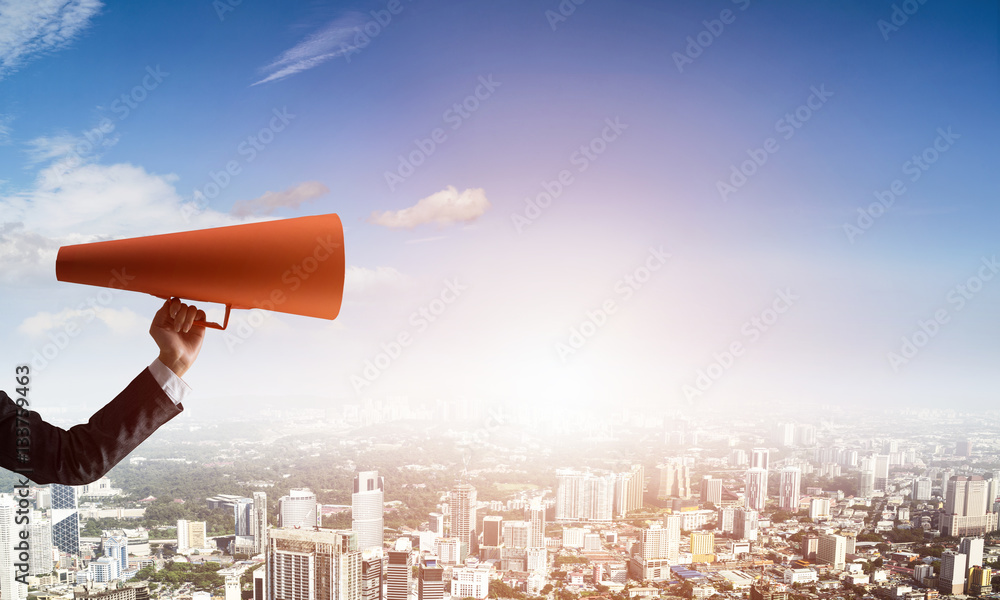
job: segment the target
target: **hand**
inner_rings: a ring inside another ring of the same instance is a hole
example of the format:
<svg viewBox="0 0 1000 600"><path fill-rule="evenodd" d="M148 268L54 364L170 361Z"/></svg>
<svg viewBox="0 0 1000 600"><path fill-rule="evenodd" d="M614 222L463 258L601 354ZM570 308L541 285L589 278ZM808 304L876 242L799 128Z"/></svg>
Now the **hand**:
<svg viewBox="0 0 1000 600"><path fill-rule="evenodd" d="M205 336L205 326L194 325L195 320L204 321L206 317L205 313L194 306L185 304L176 297L166 301L154 316L149 332L160 349L159 360L180 377L184 375L198 356Z"/></svg>

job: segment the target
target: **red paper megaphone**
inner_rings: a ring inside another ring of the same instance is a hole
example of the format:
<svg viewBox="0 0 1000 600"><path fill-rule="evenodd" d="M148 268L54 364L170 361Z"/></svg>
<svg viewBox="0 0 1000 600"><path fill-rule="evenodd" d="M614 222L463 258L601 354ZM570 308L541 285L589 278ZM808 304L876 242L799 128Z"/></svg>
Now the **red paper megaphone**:
<svg viewBox="0 0 1000 600"><path fill-rule="evenodd" d="M56 280L149 293L165 299L175 297L193 301L226 304L224 324L200 323L208 327L226 329L231 308L244 309L257 308L333 320L338 316L342 302L345 273L345 255L342 223L336 214L330 214L60 247L56 263Z"/></svg>

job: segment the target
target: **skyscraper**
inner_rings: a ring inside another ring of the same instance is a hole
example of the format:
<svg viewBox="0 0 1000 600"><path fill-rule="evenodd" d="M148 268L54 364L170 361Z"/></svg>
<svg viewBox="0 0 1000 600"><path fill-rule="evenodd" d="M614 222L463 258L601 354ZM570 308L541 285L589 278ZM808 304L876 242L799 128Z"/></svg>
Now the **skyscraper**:
<svg viewBox="0 0 1000 600"><path fill-rule="evenodd" d="M48 518L43 518L42 513L38 511L32 511L29 540L31 549L29 573L33 575L41 575L51 573L53 569L52 550L52 536L51 523Z"/></svg>
<svg viewBox="0 0 1000 600"><path fill-rule="evenodd" d="M382 587L382 572L383 552L383 548L374 548L362 552L362 600L382 600L383 596Z"/></svg>
<svg viewBox="0 0 1000 600"><path fill-rule="evenodd" d="M356 534L351 531L340 531L310 528L306 529L273 529L268 534L267 575L268 600L362 600L362 553L357 550Z"/></svg>
<svg viewBox="0 0 1000 600"><path fill-rule="evenodd" d="M376 471L364 471L357 474L354 479L354 491L352 495L352 529L358 533L358 541L359 549L364 550L378 547L382 547L384 527L383 520L383 512L384 478L379 476Z"/></svg>
<svg viewBox="0 0 1000 600"><path fill-rule="evenodd" d="M817 560L830 565L835 570L841 570L845 568L846 550L846 540L844 536L833 534L820 534L818 542L817 553Z"/></svg>
<svg viewBox="0 0 1000 600"><path fill-rule="evenodd" d="M531 526L529 541L529 548L545 548L545 511L539 498L533 498L529 506L529 515Z"/></svg>
<svg viewBox="0 0 1000 600"><path fill-rule="evenodd" d="M102 536L102 547L104 555L108 557L116 563L116 573L119 575L128 569L128 548L127 537L124 535L113 535L105 537Z"/></svg>
<svg viewBox="0 0 1000 600"><path fill-rule="evenodd" d="M74 487L57 484L52 484L50 488L51 492L51 500L52 542L60 551L72 555L77 555L79 551L79 521L76 492Z"/></svg>
<svg viewBox="0 0 1000 600"><path fill-rule="evenodd" d="M0 494L0 600L22 600L27 597L27 586L17 582L16 577L18 570L14 564L19 561L19 556L15 547L18 543L18 529L15 523L15 516L17 505L13 497L7 494Z"/></svg>
<svg viewBox="0 0 1000 600"><path fill-rule="evenodd" d="M235 535L240 536L252 536L253 506L253 500L249 498L239 498L233 502L234 513Z"/></svg>
<svg viewBox="0 0 1000 600"><path fill-rule="evenodd" d="M466 483L456 485L451 491L449 499L451 518L451 536L460 539L462 543L466 545L466 552L471 554L476 550L477 540L477 519L476 515L477 507L477 496L475 487Z"/></svg>
<svg viewBox="0 0 1000 600"><path fill-rule="evenodd" d="M400 538L396 542L393 550L388 551L388 563L386 571L386 600L409 600L409 592L411 585L412 548L408 538Z"/></svg>
<svg viewBox="0 0 1000 600"><path fill-rule="evenodd" d="M987 487L987 482L980 476L952 476L948 481L945 508L941 529L943 535L954 536L973 536L984 535L997 529L997 514L988 510Z"/></svg>
<svg viewBox="0 0 1000 600"><path fill-rule="evenodd" d="M940 572L938 580L938 588L941 593L950 594L962 594L965 588L966 566L966 555L949 551L945 551L941 557Z"/></svg>
<svg viewBox="0 0 1000 600"><path fill-rule="evenodd" d="M762 511L765 507L767 494L767 478L768 472L762 468L758 467L752 467L746 472L745 487L746 506L751 509L758 511Z"/></svg>
<svg viewBox="0 0 1000 600"><path fill-rule="evenodd" d="M657 490L657 498L677 498L686 499L692 496L690 476L690 468L685 464L679 461L675 460L658 465Z"/></svg>
<svg viewBox="0 0 1000 600"><path fill-rule="evenodd" d="M561 469L556 472L558 482L555 517L557 521L594 521L607 522L613 519L615 475L600 475L568 469Z"/></svg>
<svg viewBox="0 0 1000 600"><path fill-rule="evenodd" d="M873 470L869 469L863 469L859 472L858 481L858 493L859 497L867 498L872 496L875 490L875 474Z"/></svg>
<svg viewBox="0 0 1000 600"><path fill-rule="evenodd" d="M265 552L267 545L267 528L268 526L266 493L262 491L257 491L252 493L253 504L251 526L251 534L254 538L254 543L253 547L255 555Z"/></svg>
<svg viewBox="0 0 1000 600"><path fill-rule="evenodd" d="M984 544L984 538L978 537L964 537L960 539L959 552L966 556L966 570L976 566L983 566Z"/></svg>
<svg viewBox="0 0 1000 600"><path fill-rule="evenodd" d="M918 477L914 479L912 486L912 491L913 499L917 501L923 501L930 500L931 496L932 482L928 477Z"/></svg>
<svg viewBox="0 0 1000 600"><path fill-rule="evenodd" d="M504 522L502 516L491 515L483 517L483 545L489 547L498 547L503 543L504 531Z"/></svg>
<svg viewBox="0 0 1000 600"><path fill-rule="evenodd" d="M444 596L444 570L442 566L438 565L437 557L432 556L428 556L423 558L419 566L418 575L418 587L417 600L443 600Z"/></svg>
<svg viewBox="0 0 1000 600"><path fill-rule="evenodd" d="M635 465L627 472L615 475L614 494L614 513L616 517L624 517L630 512L641 509L643 505L642 496L643 492L644 472L642 465Z"/></svg>
<svg viewBox="0 0 1000 600"><path fill-rule="evenodd" d="M177 525L177 552L180 553L189 550L207 548L207 532L206 521L199 522L183 520L178 520Z"/></svg>
<svg viewBox="0 0 1000 600"><path fill-rule="evenodd" d="M720 505L722 498L722 479L714 479L709 475L703 478L701 482L701 489L700 491L702 503L710 503L716 505Z"/></svg>
<svg viewBox="0 0 1000 600"><path fill-rule="evenodd" d="M765 448L754 448L751 450L750 461L750 468L759 468L769 471L769 449Z"/></svg>
<svg viewBox="0 0 1000 600"><path fill-rule="evenodd" d="M797 511L800 499L801 470L796 467L784 467L780 473L779 486L779 509L789 511Z"/></svg>
<svg viewBox="0 0 1000 600"><path fill-rule="evenodd" d="M735 508L734 515L734 535L740 539L757 542L758 532L758 512L752 509L744 507Z"/></svg>
<svg viewBox="0 0 1000 600"><path fill-rule="evenodd" d="M310 489L291 489L288 496L284 496L279 499L279 527L286 528L313 528L320 524L317 514L317 502L315 494Z"/></svg>
<svg viewBox="0 0 1000 600"><path fill-rule="evenodd" d="M879 454L874 457L874 490L886 491L888 486L889 462L889 454Z"/></svg>

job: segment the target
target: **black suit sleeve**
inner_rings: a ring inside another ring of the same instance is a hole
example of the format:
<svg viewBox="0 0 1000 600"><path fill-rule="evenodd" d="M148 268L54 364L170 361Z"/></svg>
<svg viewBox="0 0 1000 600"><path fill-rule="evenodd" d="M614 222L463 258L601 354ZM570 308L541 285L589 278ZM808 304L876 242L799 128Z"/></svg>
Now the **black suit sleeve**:
<svg viewBox="0 0 1000 600"><path fill-rule="evenodd" d="M146 439L159 427L181 412L182 407L174 404L159 385L148 369L145 369L117 396L92 416L88 423L74 426L67 431L47 423L35 411L27 411L18 419L19 406L0 390L0 466L13 471L17 471L38 484L55 483L70 485L83 485L100 478ZM28 427L31 445L27 448L17 448L18 429Z"/></svg>

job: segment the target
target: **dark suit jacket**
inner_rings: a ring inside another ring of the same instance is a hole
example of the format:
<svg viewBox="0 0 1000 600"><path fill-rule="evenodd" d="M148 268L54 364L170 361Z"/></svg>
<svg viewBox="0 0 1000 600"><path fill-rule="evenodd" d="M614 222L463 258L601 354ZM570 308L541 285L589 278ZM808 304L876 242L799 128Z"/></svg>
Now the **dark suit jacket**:
<svg viewBox="0 0 1000 600"><path fill-rule="evenodd" d="M144 369L122 392L92 416L88 423L77 425L67 431L47 423L35 411L29 411L18 420L19 406L0 390L0 467L19 472L37 484L56 483L71 485L83 485L99 479L162 425L181 412L182 408L168 397L148 369ZM28 427L30 446L26 448L17 448L18 429ZM18 460L26 455L27 461Z"/></svg>

